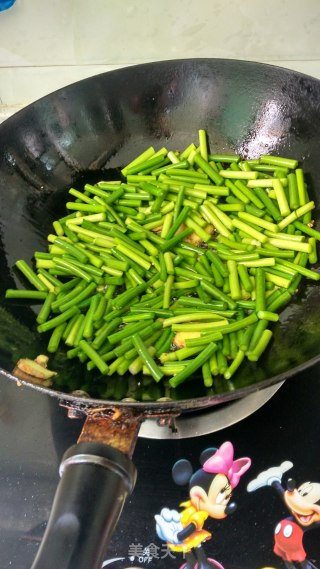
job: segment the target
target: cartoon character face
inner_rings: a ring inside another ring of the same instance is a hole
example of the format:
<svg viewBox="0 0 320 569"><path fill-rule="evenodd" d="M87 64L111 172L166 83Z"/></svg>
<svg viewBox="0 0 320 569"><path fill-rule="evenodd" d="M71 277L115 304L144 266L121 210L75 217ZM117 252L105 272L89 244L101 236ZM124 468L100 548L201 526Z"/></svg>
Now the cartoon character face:
<svg viewBox="0 0 320 569"><path fill-rule="evenodd" d="M193 506L198 510L206 511L212 519L225 519L230 512L230 508L228 511L228 505L232 495L232 489L229 481L226 475L222 474L217 474L213 479L207 492L201 486L193 486L190 490L190 499Z"/></svg>
<svg viewBox="0 0 320 569"><path fill-rule="evenodd" d="M316 522L320 522L320 483L309 482L305 482L297 488L286 490L284 494L284 499L287 506L297 521L300 525L306 527Z"/></svg>

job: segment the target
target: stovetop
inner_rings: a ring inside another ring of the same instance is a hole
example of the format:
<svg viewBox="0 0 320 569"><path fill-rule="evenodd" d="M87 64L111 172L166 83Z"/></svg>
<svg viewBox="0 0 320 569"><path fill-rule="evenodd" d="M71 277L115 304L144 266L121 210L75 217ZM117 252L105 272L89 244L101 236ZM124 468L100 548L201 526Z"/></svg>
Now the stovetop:
<svg viewBox="0 0 320 569"><path fill-rule="evenodd" d="M236 459L240 457L250 457L252 461L250 469L244 473L233 494L238 507L232 515L220 520L208 517L204 526L213 536L202 546L208 557L215 557L225 569L300 568L304 565L285 565L283 560L273 552L273 531L279 520L289 517L288 509L273 487L265 486L253 492L247 492L248 483L263 471L289 460L294 465L282 478L294 477L298 485L309 480L320 482L320 432L319 417L320 395L320 363L312 368L287 381L262 408L233 426L199 437L169 440L158 440L139 438L134 456L134 461L139 474L135 490L128 500L105 557L104 567L123 569L149 566L153 568L180 568L184 555L173 551L157 535L155 517L164 508L180 510L179 504L189 499L189 488L177 486L172 478L171 471L176 461L183 458L189 460L195 470L200 468L199 458L202 451L209 447L219 448L226 441L232 442ZM75 442L81 429L82 421L67 419L66 410L58 406L56 401L26 388L20 387L1 377L0 419L1 449L0 474L0 569L26 569L31 566L47 521L56 486L59 480L58 469L61 458L66 449ZM320 567L319 529L304 533L303 541L307 556L316 566Z"/></svg>

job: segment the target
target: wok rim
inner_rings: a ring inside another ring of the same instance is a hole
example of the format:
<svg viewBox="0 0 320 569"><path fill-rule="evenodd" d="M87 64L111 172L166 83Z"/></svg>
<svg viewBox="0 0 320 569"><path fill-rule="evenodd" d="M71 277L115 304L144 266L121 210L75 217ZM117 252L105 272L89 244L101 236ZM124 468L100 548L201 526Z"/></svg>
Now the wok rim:
<svg viewBox="0 0 320 569"><path fill-rule="evenodd" d="M23 386L30 388L40 393L59 400L63 405L85 411L91 409L98 409L123 408L143 411L148 415L155 415L177 411L203 409L217 405L228 403L237 399L244 398L248 395L292 378L312 367L320 361L320 354L313 358L291 369L254 384L218 394L209 396L196 397L187 399L143 402L141 401L120 401L91 398L83 398L36 384L21 379L4 369L0 367L0 374L7 379L16 383L18 387Z"/></svg>
<svg viewBox="0 0 320 569"><path fill-rule="evenodd" d="M189 62L207 62L232 63L238 63L250 66L251 64L262 68L266 67L296 75L300 77L304 77L314 81L320 84L320 78L318 78L303 72L278 65L274 63L270 63L248 59L224 58L197 57L195 58L178 58L161 60L151 61L128 65L107 71L103 71L100 73L96 73L88 77L83 78L58 88L34 100L3 121L0 125L0 131L3 124L7 124L14 117L27 110L31 107L43 101L52 96L74 87L82 83L88 82L100 77L114 75L128 70L158 65L169 64L181 64Z"/></svg>

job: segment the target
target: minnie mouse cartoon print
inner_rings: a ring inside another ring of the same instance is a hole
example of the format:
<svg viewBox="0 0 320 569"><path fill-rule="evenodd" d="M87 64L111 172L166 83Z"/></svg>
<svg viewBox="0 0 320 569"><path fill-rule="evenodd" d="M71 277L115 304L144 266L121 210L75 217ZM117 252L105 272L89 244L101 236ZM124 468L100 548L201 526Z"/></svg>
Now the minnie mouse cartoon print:
<svg viewBox="0 0 320 569"><path fill-rule="evenodd" d="M180 504L181 512L164 507L159 514L155 516L157 536L163 541L167 542L168 548L172 551L184 554L185 562L180 569L203 569L218 568L223 569L222 565L215 560L207 558L202 547L203 543L211 538L211 533L204 529L205 522L209 517L221 521L236 510L236 503L231 500L234 488L238 485L242 476L249 468L251 464L251 459L247 457L234 460L234 449L231 442L224 442L219 449L213 448L204 450L200 457L201 468L194 472L191 463L184 459L178 461L173 465L172 476L175 483L182 486L189 483L189 499Z"/></svg>

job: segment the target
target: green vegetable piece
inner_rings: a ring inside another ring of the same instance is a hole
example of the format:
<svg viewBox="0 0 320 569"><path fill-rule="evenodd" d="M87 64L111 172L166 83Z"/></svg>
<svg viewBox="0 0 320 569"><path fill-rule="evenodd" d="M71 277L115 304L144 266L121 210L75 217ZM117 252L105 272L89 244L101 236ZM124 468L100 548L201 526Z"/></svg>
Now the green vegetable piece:
<svg viewBox="0 0 320 569"><path fill-rule="evenodd" d="M163 372L157 365L151 356L149 352L139 334L133 334L132 339L134 345L139 355L143 360L148 369L155 380L156 381L160 381L163 376Z"/></svg>
<svg viewBox="0 0 320 569"><path fill-rule="evenodd" d="M169 383L171 387L175 388L182 383L192 375L195 371L203 366L207 360L209 360L212 355L217 349L217 343L210 343L197 355L195 359L186 366L183 370L178 373L174 377L170 378Z"/></svg>
<svg viewBox="0 0 320 569"><path fill-rule="evenodd" d="M47 288L34 272L28 265L24 260L18 260L15 264L17 268L21 271L28 281L38 290L47 292Z"/></svg>

